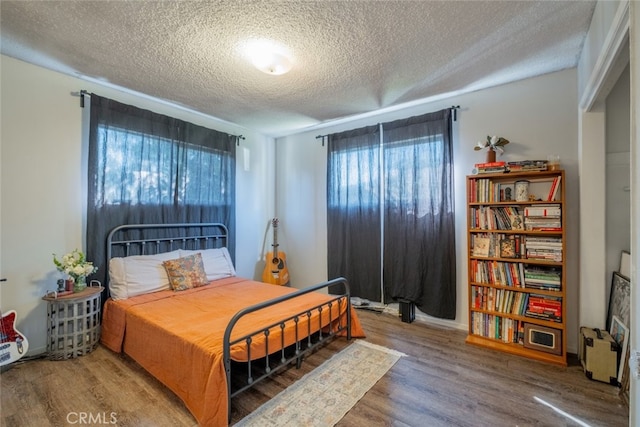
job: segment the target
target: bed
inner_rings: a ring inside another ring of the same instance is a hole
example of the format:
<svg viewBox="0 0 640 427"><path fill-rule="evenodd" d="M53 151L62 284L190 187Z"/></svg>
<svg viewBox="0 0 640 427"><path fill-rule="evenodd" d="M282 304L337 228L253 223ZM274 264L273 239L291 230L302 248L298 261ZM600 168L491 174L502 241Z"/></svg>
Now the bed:
<svg viewBox="0 0 640 427"><path fill-rule="evenodd" d="M335 337L365 337L350 300L349 287L346 279L340 278L298 290L292 288L270 285L236 276L226 244L228 232L224 224L214 223L119 226L110 232L107 242L109 296L103 310L101 343L114 352L125 353L180 397L201 426L227 425L230 419L232 398L253 385L294 363L299 366L304 356Z"/></svg>

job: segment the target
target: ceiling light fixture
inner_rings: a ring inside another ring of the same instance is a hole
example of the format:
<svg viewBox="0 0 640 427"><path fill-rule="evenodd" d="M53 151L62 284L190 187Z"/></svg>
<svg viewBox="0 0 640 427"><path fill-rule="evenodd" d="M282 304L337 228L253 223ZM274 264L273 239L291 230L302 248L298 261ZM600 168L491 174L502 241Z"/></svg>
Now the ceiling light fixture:
<svg viewBox="0 0 640 427"><path fill-rule="evenodd" d="M252 40L247 42L242 49L245 55L252 63L256 68L265 73L273 75L281 75L290 71L293 65L288 49L278 43L264 39Z"/></svg>

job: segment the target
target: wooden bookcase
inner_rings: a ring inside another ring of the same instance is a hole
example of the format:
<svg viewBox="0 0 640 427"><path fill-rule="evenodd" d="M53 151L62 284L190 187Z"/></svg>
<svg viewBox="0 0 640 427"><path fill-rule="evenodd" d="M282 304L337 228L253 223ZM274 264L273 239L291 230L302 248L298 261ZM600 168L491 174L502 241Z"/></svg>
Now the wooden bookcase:
<svg viewBox="0 0 640 427"><path fill-rule="evenodd" d="M565 185L564 170L467 175L467 210L469 331L467 343L561 365L567 365L566 338L566 270ZM553 199L549 200L554 184L557 188ZM515 184L519 181L519 193L517 202Z"/></svg>

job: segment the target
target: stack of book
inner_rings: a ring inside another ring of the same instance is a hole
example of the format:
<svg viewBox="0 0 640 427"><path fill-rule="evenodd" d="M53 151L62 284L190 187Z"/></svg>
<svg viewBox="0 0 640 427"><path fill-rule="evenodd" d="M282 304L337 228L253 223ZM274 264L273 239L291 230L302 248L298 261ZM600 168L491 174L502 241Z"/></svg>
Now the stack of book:
<svg viewBox="0 0 640 427"><path fill-rule="evenodd" d="M473 174L477 174L502 173L507 171L507 166L506 162L502 161L497 161L495 162L477 163L474 165Z"/></svg>
<svg viewBox="0 0 640 427"><path fill-rule="evenodd" d="M535 267L529 265L524 270L524 279L525 287L534 289L554 291L561 291L561 274L559 270L552 268Z"/></svg>
<svg viewBox="0 0 640 427"><path fill-rule="evenodd" d="M550 237L542 236L538 237L534 236L527 236L525 244L526 250L526 259L534 259L558 262L562 262L562 239L559 237Z"/></svg>
<svg viewBox="0 0 640 427"><path fill-rule="evenodd" d="M529 295L527 307L525 314L526 316L557 322L562 322L562 299L559 297L533 294Z"/></svg>
<svg viewBox="0 0 640 427"><path fill-rule="evenodd" d="M540 231L562 231L561 216L561 206L558 204L547 204L543 205L528 206L524 208L524 226L525 230Z"/></svg>
<svg viewBox="0 0 640 427"><path fill-rule="evenodd" d="M520 172L543 171L547 170L547 160L525 160L523 161L518 161L508 162L506 166L509 172Z"/></svg>

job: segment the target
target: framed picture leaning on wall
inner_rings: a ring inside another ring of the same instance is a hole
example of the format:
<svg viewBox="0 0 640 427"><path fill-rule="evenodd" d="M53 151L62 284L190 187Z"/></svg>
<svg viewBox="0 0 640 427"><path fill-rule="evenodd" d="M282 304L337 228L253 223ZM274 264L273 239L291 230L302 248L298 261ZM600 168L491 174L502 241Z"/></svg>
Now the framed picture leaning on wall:
<svg viewBox="0 0 640 427"><path fill-rule="evenodd" d="M621 320L615 315L612 318L610 333L611 337L619 344L620 348L617 379L619 384L622 384L624 371L625 369L629 369L627 361L629 334L629 330L627 326L623 325Z"/></svg>
<svg viewBox="0 0 640 427"><path fill-rule="evenodd" d="M621 254L619 269L618 271L620 274L628 279L630 279L631 275L630 273L631 267L631 262L630 253L627 251L622 251Z"/></svg>
<svg viewBox="0 0 640 427"><path fill-rule="evenodd" d="M606 326L608 332L611 328L613 316L617 316L625 327L629 328L630 316L630 283L629 279L614 271L612 279L609 303Z"/></svg>

